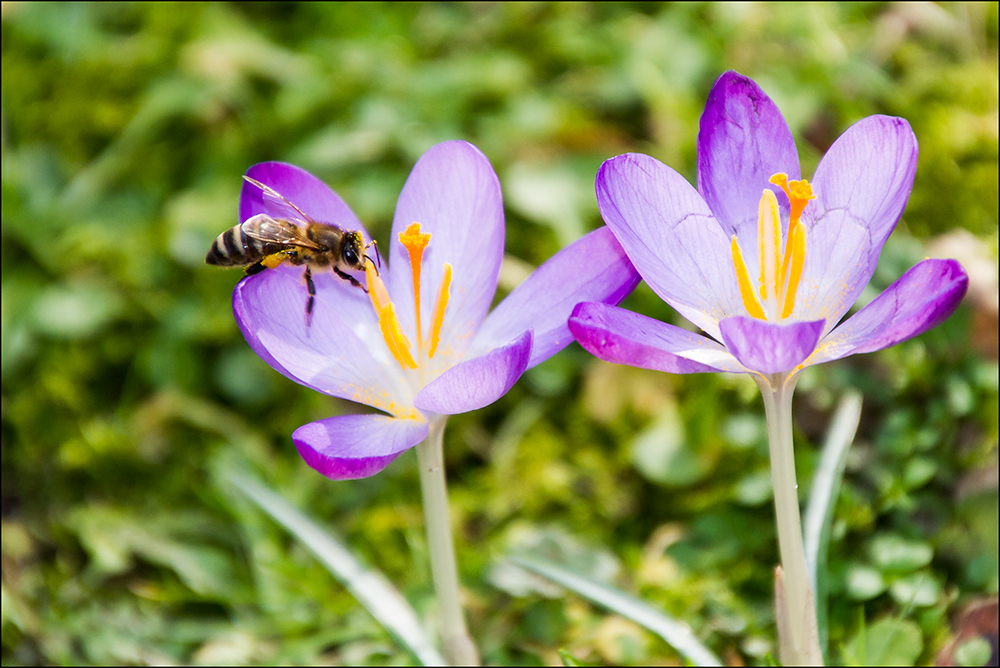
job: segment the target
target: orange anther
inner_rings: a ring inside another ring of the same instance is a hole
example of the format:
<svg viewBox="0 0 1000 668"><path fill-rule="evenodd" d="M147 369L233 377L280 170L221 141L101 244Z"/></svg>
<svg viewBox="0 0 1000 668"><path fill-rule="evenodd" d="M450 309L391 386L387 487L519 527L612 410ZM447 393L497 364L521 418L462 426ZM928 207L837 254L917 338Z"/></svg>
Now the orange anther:
<svg viewBox="0 0 1000 668"><path fill-rule="evenodd" d="M428 358L433 357L437 349L443 322L444 315L450 296L450 286L452 274L452 266L446 262L443 266L443 274L435 304L432 319L428 353Z"/></svg>
<svg viewBox="0 0 1000 668"><path fill-rule="evenodd" d="M731 245L731 250L738 283L740 291L746 310L751 316L762 320L766 320L766 316L757 298L737 240L737 236L733 235Z"/></svg>

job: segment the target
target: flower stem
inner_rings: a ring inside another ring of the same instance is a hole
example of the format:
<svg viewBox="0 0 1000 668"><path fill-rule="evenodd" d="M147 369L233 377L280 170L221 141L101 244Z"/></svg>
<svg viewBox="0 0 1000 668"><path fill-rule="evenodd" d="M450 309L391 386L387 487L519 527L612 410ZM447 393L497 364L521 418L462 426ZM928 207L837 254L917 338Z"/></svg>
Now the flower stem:
<svg viewBox="0 0 1000 668"><path fill-rule="evenodd" d="M776 579L780 660L786 665L822 665L822 655L819 647L814 598L809 580L804 550L794 460L791 405L796 379L785 374L775 374L769 377L757 379L763 396L768 427L771 467L781 567Z"/></svg>
<svg viewBox="0 0 1000 668"><path fill-rule="evenodd" d="M445 656L450 665L479 665L478 651L467 630L461 605L459 584L454 547L450 524L443 456L443 438L445 419L432 420L427 438L417 446L417 452L427 536L430 554L433 581L437 596L441 623L441 633Z"/></svg>

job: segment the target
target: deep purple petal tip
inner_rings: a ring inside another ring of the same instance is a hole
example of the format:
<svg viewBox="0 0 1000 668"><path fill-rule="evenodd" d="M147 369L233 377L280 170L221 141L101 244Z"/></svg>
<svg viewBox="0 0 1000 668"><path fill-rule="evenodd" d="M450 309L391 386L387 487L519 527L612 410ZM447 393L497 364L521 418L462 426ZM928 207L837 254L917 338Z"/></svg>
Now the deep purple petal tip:
<svg viewBox="0 0 1000 668"><path fill-rule="evenodd" d="M768 182L775 173L786 173L789 179L800 179L800 169L796 147L790 130L777 106L752 79L730 70L718 78L710 93L701 119L698 140L698 189L728 235L736 234L741 240L756 239L757 205L765 188L781 193L779 189ZM784 208L785 198L779 195L779 200Z"/></svg>
<svg viewBox="0 0 1000 668"><path fill-rule="evenodd" d="M600 359L621 364L671 373L736 372L746 371L723 347L708 338L618 307L596 303L580 303L574 310L569 322L569 329L583 348Z"/></svg>
<svg viewBox="0 0 1000 668"><path fill-rule="evenodd" d="M419 420L401 419L380 415L346 415L329 418L301 426L292 435L293 442L300 454L309 466L323 475L334 480L343 480L367 477L379 472L406 450L416 445L426 437L429 423Z"/></svg>
<svg viewBox="0 0 1000 668"><path fill-rule="evenodd" d="M813 356L806 362L811 365L845 357L849 355L872 352L886 348L928 331L945 320L954 312L968 288L968 276L956 260L929 259L915 265L874 300L830 333L821 343Z"/></svg>
<svg viewBox="0 0 1000 668"><path fill-rule="evenodd" d="M804 361L815 349L824 325L824 320L786 324L773 323L745 316L738 316L721 321L720 327L726 348L747 368L766 374L778 373L790 371Z"/></svg>

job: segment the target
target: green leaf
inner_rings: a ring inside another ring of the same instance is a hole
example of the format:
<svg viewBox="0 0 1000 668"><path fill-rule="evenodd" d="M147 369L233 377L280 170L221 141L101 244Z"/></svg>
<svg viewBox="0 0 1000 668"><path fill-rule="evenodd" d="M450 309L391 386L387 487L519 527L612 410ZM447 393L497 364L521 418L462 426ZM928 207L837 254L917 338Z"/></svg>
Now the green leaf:
<svg viewBox="0 0 1000 668"><path fill-rule="evenodd" d="M953 656L957 666L986 666L992 655L992 648L989 642L982 637L976 636L961 643L956 649Z"/></svg>
<svg viewBox="0 0 1000 668"><path fill-rule="evenodd" d="M871 599L883 593L886 589L887 585L880 571L866 564L852 564L847 569L845 576L845 586L847 593L852 599L862 601Z"/></svg>
<svg viewBox="0 0 1000 668"><path fill-rule="evenodd" d="M517 565L537 573L590 600L643 626L662 638L683 656L696 665L722 666L720 660L696 638L686 624L671 618L642 601L617 589L565 569L554 563L538 559L512 556L511 560Z"/></svg>
<svg viewBox="0 0 1000 668"><path fill-rule="evenodd" d="M868 546L868 551L873 562L884 572L889 573L906 574L922 568L930 563L933 556L933 548L925 542L908 540L896 534L886 534L873 537Z"/></svg>
<svg viewBox="0 0 1000 668"><path fill-rule="evenodd" d="M856 433L859 422L862 404L861 394L850 390L841 400L831 422L823 449L822 458L814 476L803 524L804 547L808 568L814 591L821 648L825 655L827 648L827 594L828 590L827 557L830 533L834 511L841 487L848 451ZM884 583L877 583L863 573L853 592L850 583L847 587L855 598L868 599L884 591Z"/></svg>
<svg viewBox="0 0 1000 668"><path fill-rule="evenodd" d="M399 591L390 584L381 573L367 568L338 540L261 483L245 474L230 471L225 473L226 479L271 517L302 542L381 624L410 650L423 665L444 665L444 660L425 633L415 612Z"/></svg>
<svg viewBox="0 0 1000 668"><path fill-rule="evenodd" d="M919 572L902 578L892 583L889 590L891 595L896 602L905 607L924 607L936 604L941 594L940 586L929 573Z"/></svg>
<svg viewBox="0 0 1000 668"><path fill-rule="evenodd" d="M887 666L913 666L923 650L923 640L921 631L918 625L909 619L885 618L860 631L847 642L843 650L845 663L852 665Z"/></svg>
<svg viewBox="0 0 1000 668"><path fill-rule="evenodd" d="M703 452L694 452L687 442L684 424L675 404L671 403L665 409L650 425L633 440L630 448L632 461L640 473L652 481L668 486L683 487L694 484L703 479L710 469L710 464Z"/></svg>

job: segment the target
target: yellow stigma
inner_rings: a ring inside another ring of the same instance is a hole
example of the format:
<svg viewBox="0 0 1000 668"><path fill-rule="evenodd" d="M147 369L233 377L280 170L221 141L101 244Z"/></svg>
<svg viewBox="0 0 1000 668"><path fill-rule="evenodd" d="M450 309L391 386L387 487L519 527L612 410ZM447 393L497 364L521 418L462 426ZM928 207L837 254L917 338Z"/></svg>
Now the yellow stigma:
<svg viewBox="0 0 1000 668"><path fill-rule="evenodd" d="M815 199L811 186L807 180L789 181L786 173L777 173L770 178L770 182L782 188L790 202L790 221L795 224L799 221L801 214L808 202Z"/></svg>
<svg viewBox="0 0 1000 668"><path fill-rule="evenodd" d="M732 237L731 252L740 293L748 314L762 320L778 320L788 318L794 310L795 298L804 267L807 233L800 221L801 214L808 202L815 198L807 180L788 181L786 174L780 173L771 177L770 182L781 187L789 199L791 212L786 243L782 250L782 236L780 214L777 198L769 188L764 190L758 207L758 256L759 272L756 290L747 268L736 235Z"/></svg>
<svg viewBox="0 0 1000 668"><path fill-rule="evenodd" d="M421 358L430 359L437 350L445 312L449 299L452 268L446 263L434 308L426 351L426 358L421 319L421 275L423 254L430 242L432 234L421 232L421 224L414 222L397 237L407 251L409 258L413 283L416 347L412 348L399 323L395 308L382 281L371 262L367 262L365 268L368 292L374 309L378 315L380 329L389 350L403 369L419 369Z"/></svg>

